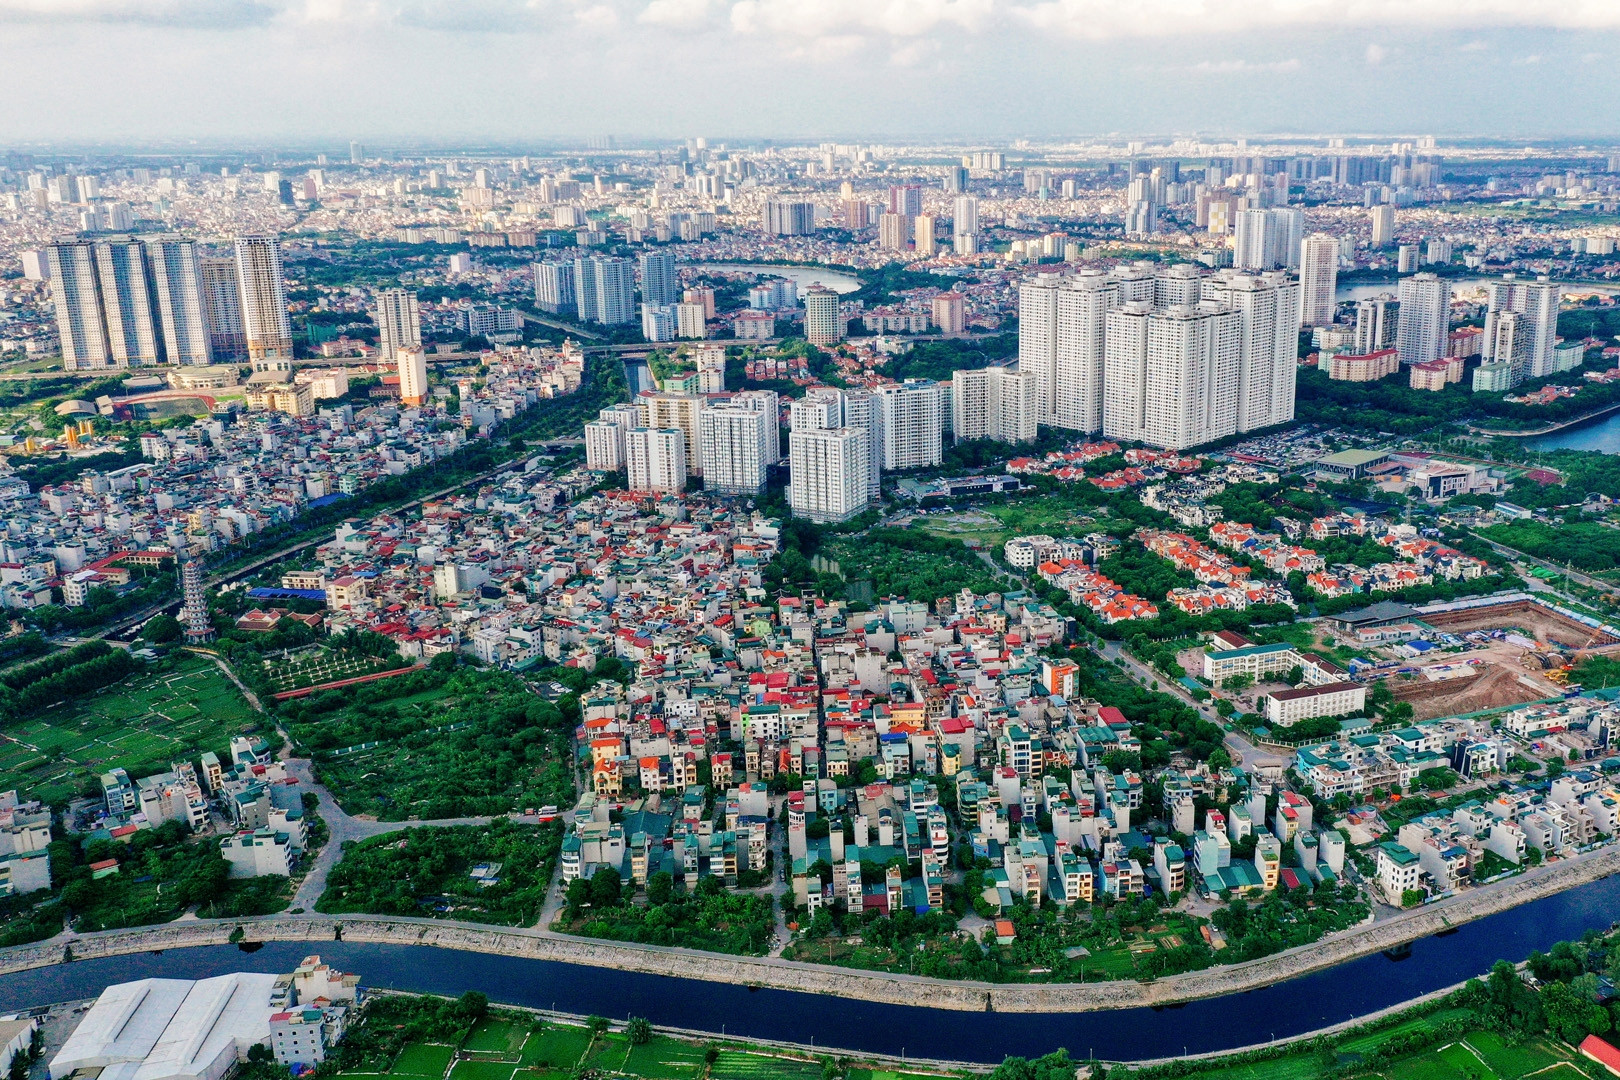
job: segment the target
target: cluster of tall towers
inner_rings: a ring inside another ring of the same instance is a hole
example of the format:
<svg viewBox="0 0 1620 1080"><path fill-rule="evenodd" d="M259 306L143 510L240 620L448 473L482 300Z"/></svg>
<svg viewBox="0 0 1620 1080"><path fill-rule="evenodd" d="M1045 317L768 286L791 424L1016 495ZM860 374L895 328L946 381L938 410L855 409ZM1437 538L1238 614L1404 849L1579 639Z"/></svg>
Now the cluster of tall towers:
<svg viewBox="0 0 1620 1080"><path fill-rule="evenodd" d="M279 240L266 236L237 237L233 257L203 258L194 241L174 238L139 239L131 237L63 240L45 248L65 369L69 370L117 369L158 364L198 365L245 360L256 362L291 361L293 346L283 281Z"/></svg>
<svg viewBox="0 0 1620 1080"><path fill-rule="evenodd" d="M1135 263L1112 271L1084 270L1068 275L1040 274L1020 284L1019 371L1034 377L1038 423L1176 450L1293 419L1300 310L1300 283L1281 269L1249 273L1229 269L1210 275L1190 263L1161 268Z"/></svg>

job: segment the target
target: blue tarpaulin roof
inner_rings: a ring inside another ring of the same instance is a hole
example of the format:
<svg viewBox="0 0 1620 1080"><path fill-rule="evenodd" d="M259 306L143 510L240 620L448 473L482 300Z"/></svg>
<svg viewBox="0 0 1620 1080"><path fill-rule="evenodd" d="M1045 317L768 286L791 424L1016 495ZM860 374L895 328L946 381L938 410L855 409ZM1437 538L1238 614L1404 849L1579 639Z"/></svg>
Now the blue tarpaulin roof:
<svg viewBox="0 0 1620 1080"><path fill-rule="evenodd" d="M307 599L325 602L325 590L315 589L300 589L259 587L250 589L245 593L249 598L258 599Z"/></svg>

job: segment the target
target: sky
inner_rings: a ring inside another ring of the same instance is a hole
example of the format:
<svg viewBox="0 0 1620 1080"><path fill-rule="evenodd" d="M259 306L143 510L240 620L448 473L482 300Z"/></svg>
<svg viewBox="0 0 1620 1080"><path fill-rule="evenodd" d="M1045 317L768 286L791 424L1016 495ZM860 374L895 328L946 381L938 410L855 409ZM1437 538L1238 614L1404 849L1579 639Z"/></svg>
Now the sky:
<svg viewBox="0 0 1620 1080"><path fill-rule="evenodd" d="M0 144L131 144L154 140L300 145L358 139L381 148L613 136L625 141L706 136L712 140L981 141L1169 133L1212 139L1282 133L1489 135L1620 142L1620 0L0 0Z"/></svg>

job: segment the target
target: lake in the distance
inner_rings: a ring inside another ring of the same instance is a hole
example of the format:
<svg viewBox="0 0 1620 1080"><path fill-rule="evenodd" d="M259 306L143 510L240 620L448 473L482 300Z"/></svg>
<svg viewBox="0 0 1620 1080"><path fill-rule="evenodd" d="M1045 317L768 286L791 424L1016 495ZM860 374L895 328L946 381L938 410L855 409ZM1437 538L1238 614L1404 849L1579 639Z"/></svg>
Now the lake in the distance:
<svg viewBox="0 0 1620 1080"><path fill-rule="evenodd" d="M762 277L777 277L792 280L797 284L801 292L812 284L819 283L842 295L854 292L861 288L862 282L854 276L846 273L813 266L801 266L729 263L698 263L691 268L698 270L715 272L756 274Z"/></svg>
<svg viewBox="0 0 1620 1080"><path fill-rule="evenodd" d="M1342 283L1336 288L1335 297L1338 302L1354 301L1386 294L1395 295L1398 290L1398 282L1393 280L1377 282L1360 282ZM1488 282L1501 279L1487 276L1473 276L1449 279L1454 294L1480 289ZM1564 288L1568 293L1585 295L1592 292L1611 293L1620 292L1620 287L1609 285L1566 284Z"/></svg>
<svg viewBox="0 0 1620 1080"><path fill-rule="evenodd" d="M1546 435L1522 440L1527 447L1539 450L1567 449L1595 451L1611 454L1620 454L1620 412L1615 412L1585 423Z"/></svg>

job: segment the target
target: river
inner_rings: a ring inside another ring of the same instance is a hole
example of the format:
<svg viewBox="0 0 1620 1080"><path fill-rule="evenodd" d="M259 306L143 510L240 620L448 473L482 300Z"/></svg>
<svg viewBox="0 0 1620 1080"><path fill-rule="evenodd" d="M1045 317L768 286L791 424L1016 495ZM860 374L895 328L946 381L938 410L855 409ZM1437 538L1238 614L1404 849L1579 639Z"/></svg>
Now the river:
<svg viewBox="0 0 1620 1080"><path fill-rule="evenodd" d="M814 266L798 266L731 263L699 263L691 268L700 271L755 274L764 277L777 277L793 280L798 286L801 293L812 284L819 283L842 295L852 293L861 288L862 282L855 276L842 272Z"/></svg>
<svg viewBox="0 0 1620 1080"><path fill-rule="evenodd" d="M1073 1014L998 1014L932 1010L427 947L345 943L271 942L249 953L232 946L201 947L76 962L0 976L0 1011L94 996L111 983L148 977L199 978L240 970L286 972L311 951L344 970L359 972L365 985L453 995L480 989L496 1002L618 1018L639 1014L664 1025L865 1052L993 1063L1008 1055L1037 1056L1062 1045L1073 1054L1125 1060L1224 1050L1301 1034L1370 1013L1484 973L1497 959L1522 960L1531 952L1610 924L1620 913L1619 874L1417 941L1401 960L1378 954L1263 989L1174 1006Z"/></svg>

